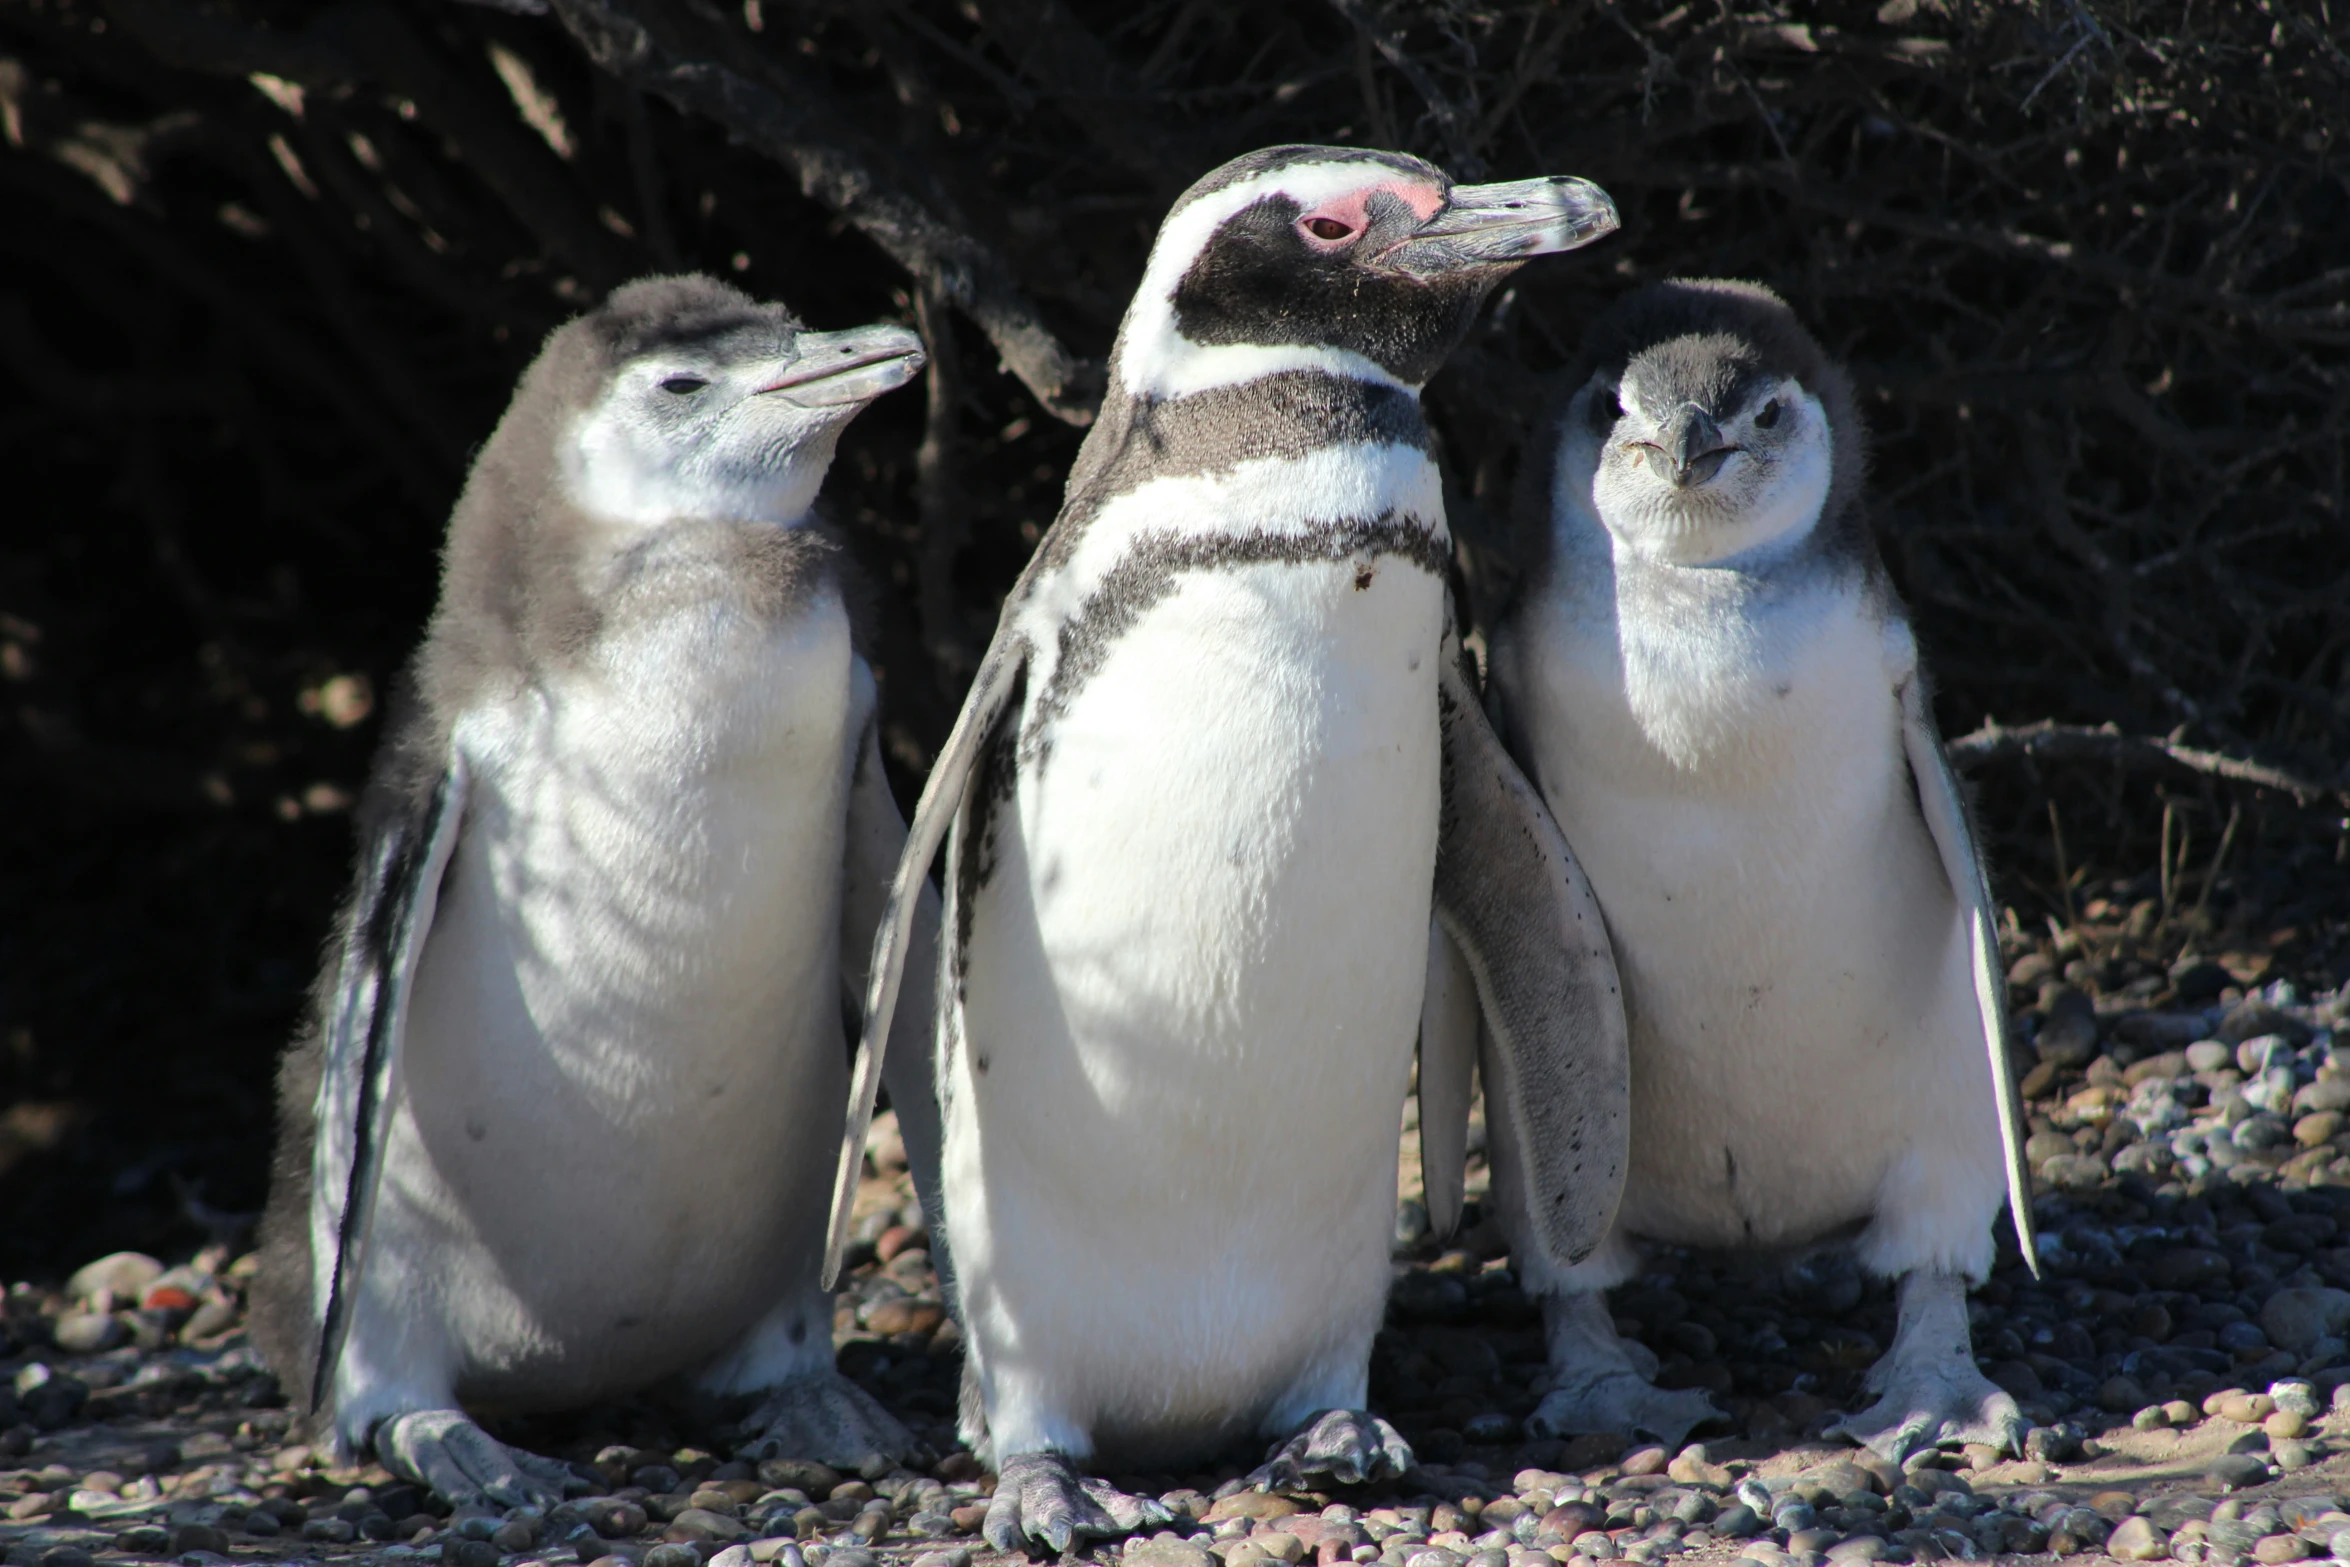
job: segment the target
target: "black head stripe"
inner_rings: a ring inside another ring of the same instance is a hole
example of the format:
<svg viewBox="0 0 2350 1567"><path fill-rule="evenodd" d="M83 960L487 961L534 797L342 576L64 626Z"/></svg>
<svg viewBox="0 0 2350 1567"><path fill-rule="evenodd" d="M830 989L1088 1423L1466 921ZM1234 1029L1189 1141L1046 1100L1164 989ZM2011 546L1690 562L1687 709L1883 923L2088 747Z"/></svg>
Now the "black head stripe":
<svg viewBox="0 0 2350 1567"><path fill-rule="evenodd" d="M1316 251L1295 229L1301 206L1287 195L1270 195L1237 212L1217 229L1177 285L1173 295L1176 329L1186 340L1206 346L1253 345L1321 346L1358 353L1408 385L1424 384L1468 330L1485 295L1503 269L1459 270L1423 280L1380 268L1365 259L1411 231L1415 219L1406 203L1381 192L1367 204L1372 223L1359 243L1335 254Z"/></svg>

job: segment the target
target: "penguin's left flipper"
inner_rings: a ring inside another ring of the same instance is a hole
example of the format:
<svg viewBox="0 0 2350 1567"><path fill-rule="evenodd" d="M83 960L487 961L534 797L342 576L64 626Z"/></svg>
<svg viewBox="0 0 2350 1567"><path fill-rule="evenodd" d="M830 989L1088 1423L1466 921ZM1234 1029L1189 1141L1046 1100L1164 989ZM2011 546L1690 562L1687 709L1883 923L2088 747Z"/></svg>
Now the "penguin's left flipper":
<svg viewBox="0 0 2350 1567"><path fill-rule="evenodd" d="M455 1408L409 1411L384 1419L376 1428L371 1441L378 1459L390 1471L426 1487L454 1506L493 1504L501 1509L520 1506L553 1507L568 1495L588 1495L597 1488L557 1461L515 1449L494 1439Z"/></svg>
<svg viewBox="0 0 2350 1567"><path fill-rule="evenodd" d="M999 628L926 782L872 942L863 1027L854 1063L821 1281L826 1290L837 1287L868 1131L881 1081L910 951L917 942L917 922L928 895L928 872L955 817L980 754L1001 718L1022 691L1028 651L1023 638Z"/></svg>
<svg viewBox="0 0 2350 1567"><path fill-rule="evenodd" d="M346 915L326 1022L313 1154L310 1221L318 1334L307 1405L314 1415L329 1403L353 1314L391 1119L389 1109L405 1040L406 1016L416 968L433 919L441 882L460 835L467 801L467 771L462 753L452 747L446 766L427 790L382 813L366 832L358 889Z"/></svg>
<svg viewBox="0 0 2350 1567"><path fill-rule="evenodd" d="M876 936L890 916L892 886L909 834L888 783L880 751L877 695L869 668L861 658L853 665L854 700L864 717L847 809L841 907L841 985L853 1028L862 1026ZM933 1073L931 1039L940 899L926 881L917 881L908 925L902 1001L890 1026L889 1047L877 1066L898 1119L917 1193L929 1223L932 1255L944 1284L949 1272L945 1256L940 1166L943 1135Z"/></svg>
<svg viewBox="0 0 2350 1567"><path fill-rule="evenodd" d="M1474 979L1459 949L1440 922L1432 919L1418 1049L1418 1099L1423 1194L1431 1231L1441 1241L1456 1231L1463 1211L1468 1125L1473 1099L1473 1071L1478 1049L1478 1002Z"/></svg>
<svg viewBox="0 0 2350 1567"><path fill-rule="evenodd" d="M1904 748L1920 811L1938 850L1946 877L1967 926L1978 1012L2000 1124L2011 1214L2023 1259L2037 1277L2039 1270L2031 1213L2029 1177L2024 1155L2025 1133L2007 1045L2006 979L2001 964L1991 899L1960 791L1933 718L1930 696L1923 674L1912 665L1899 686Z"/></svg>
<svg viewBox="0 0 2350 1567"><path fill-rule="evenodd" d="M1173 1513L1157 1500L1123 1493L1099 1478L1081 1476L1068 1458L1056 1453L1037 1452L1013 1455L1001 1460L997 1484L982 1527L984 1539L997 1551L1012 1552L1035 1542L1063 1554L1091 1539L1113 1539L1173 1522Z"/></svg>
<svg viewBox="0 0 2350 1567"><path fill-rule="evenodd" d="M773 1387L744 1424L760 1433L737 1450L737 1456L754 1462L772 1458L813 1458L828 1464L857 1468L876 1455L895 1462L914 1452L917 1445L906 1429L863 1388L830 1367L810 1375L796 1378Z"/></svg>
<svg viewBox="0 0 2350 1567"><path fill-rule="evenodd" d="M1304 1489L1327 1483L1358 1485L1399 1478L1414 1465L1414 1457L1406 1440L1387 1421L1363 1411L1333 1408L1313 1415L1299 1432L1273 1447L1267 1461L1248 1476L1248 1483L1259 1491Z"/></svg>
<svg viewBox="0 0 2350 1567"><path fill-rule="evenodd" d="M1490 1047L1485 1057L1487 1114L1498 1146L1516 1151L1522 1213L1507 1215L1513 1244L1529 1248L1559 1270L1590 1255L1612 1227L1628 1165L1630 1119L1627 1029L1614 953L1597 899L1545 803L1503 747L1467 681L1455 636L1448 631L1439 665L1442 795L1435 887L1436 916L1472 973Z"/></svg>

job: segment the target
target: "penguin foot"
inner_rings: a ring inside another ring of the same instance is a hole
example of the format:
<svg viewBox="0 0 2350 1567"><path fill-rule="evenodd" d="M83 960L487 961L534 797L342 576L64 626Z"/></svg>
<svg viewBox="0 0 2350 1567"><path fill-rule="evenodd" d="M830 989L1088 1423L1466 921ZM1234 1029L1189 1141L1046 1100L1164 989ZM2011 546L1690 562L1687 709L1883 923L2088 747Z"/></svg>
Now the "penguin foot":
<svg viewBox="0 0 2350 1567"><path fill-rule="evenodd" d="M1594 1375L1569 1379L1553 1372L1554 1386L1524 1423L1529 1437L1541 1439L1610 1432L1650 1436L1668 1448L1677 1449L1696 1426L1728 1419L1703 1389L1661 1390L1629 1369L1611 1368Z"/></svg>
<svg viewBox="0 0 2350 1567"><path fill-rule="evenodd" d="M1940 1367L1921 1369L1919 1374L1895 1377L1879 1402L1828 1427L1825 1434L1864 1446L1896 1465L1923 1449L1979 1443L2004 1453L2019 1454L2029 1426L2014 1399L1970 1364L1958 1371Z"/></svg>
<svg viewBox="0 0 2350 1567"><path fill-rule="evenodd" d="M1349 1486L1399 1477L1415 1463L1412 1451L1403 1437L1387 1421L1361 1411L1334 1408L1310 1418L1304 1429L1271 1449L1267 1462L1248 1475L1248 1483L1258 1491L1305 1489L1317 1478Z"/></svg>
<svg viewBox="0 0 2350 1567"><path fill-rule="evenodd" d="M595 1488L558 1462L499 1443L458 1410L442 1409L407 1412L384 1419L375 1429L371 1442L378 1460L395 1474L427 1487L454 1506L490 1504L502 1509L526 1505L549 1509L569 1495L589 1495Z"/></svg>
<svg viewBox="0 0 2350 1567"><path fill-rule="evenodd" d="M1546 1298L1543 1306L1552 1389L1525 1422L1528 1435L1540 1439L1611 1432L1649 1435L1676 1449L1695 1426L1727 1419L1702 1389L1666 1390L1652 1385L1658 1361L1647 1347L1618 1335L1601 1293L1589 1292Z"/></svg>
<svg viewBox="0 0 2350 1567"><path fill-rule="evenodd" d="M772 1458L814 1459L830 1465L859 1468L876 1456L893 1461L910 1456L918 1446L907 1430L861 1387L829 1367L813 1375L788 1381L773 1387L744 1425L762 1434L737 1447L737 1456L754 1462Z"/></svg>
<svg viewBox="0 0 2350 1567"><path fill-rule="evenodd" d="M1001 1460L997 1485L983 1524L983 1535L992 1548L1010 1553L1034 1542L1063 1555L1090 1539L1116 1539L1144 1528L1171 1524L1174 1515L1158 1501L1121 1492L1099 1478L1080 1476L1065 1457L1051 1453L1024 1453Z"/></svg>
<svg viewBox="0 0 2350 1567"><path fill-rule="evenodd" d="M2013 1398L1988 1380L1974 1363L1965 1299L1966 1281L1958 1274L1920 1270L1903 1276L1899 1289L1895 1344L1871 1369L1864 1382L1867 1391L1881 1395L1874 1405L1831 1426L1826 1433L1863 1445L1895 1464L1924 1448L1978 1443L2019 1455L2028 1425Z"/></svg>

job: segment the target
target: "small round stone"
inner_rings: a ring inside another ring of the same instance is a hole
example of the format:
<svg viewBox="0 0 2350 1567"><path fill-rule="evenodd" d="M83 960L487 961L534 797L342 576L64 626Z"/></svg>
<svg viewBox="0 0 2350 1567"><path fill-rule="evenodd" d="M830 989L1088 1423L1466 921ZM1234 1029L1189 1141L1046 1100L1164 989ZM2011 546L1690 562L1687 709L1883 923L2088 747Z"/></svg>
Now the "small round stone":
<svg viewBox="0 0 2350 1567"><path fill-rule="evenodd" d="M129 1326L118 1317L104 1313L78 1313L58 1319L51 1332L58 1349L70 1354L95 1354L114 1348L127 1341L130 1335Z"/></svg>
<svg viewBox="0 0 2350 1567"><path fill-rule="evenodd" d="M495 1546L485 1540L458 1539L444 1546L443 1567L498 1567L499 1554ZM693 1567L699 1567L698 1557ZM670 1567L684 1567L674 1563Z"/></svg>
<svg viewBox="0 0 2350 1567"><path fill-rule="evenodd" d="M1716 1537L1743 1540L1760 1533L1765 1525L1753 1508L1739 1501L1726 1508L1711 1521L1709 1528Z"/></svg>
<svg viewBox="0 0 2350 1567"><path fill-rule="evenodd" d="M2206 1471L2207 1478L2227 1490L2235 1490L2263 1483L2267 1477L2267 1465L2253 1454L2233 1453L2223 1455L2212 1462Z"/></svg>
<svg viewBox="0 0 2350 1567"><path fill-rule="evenodd" d="M2105 1553L2121 1561L2147 1561L2164 1559L2170 1554L2168 1537L2145 1517L2133 1516L2123 1520L2112 1532L2105 1544Z"/></svg>
<svg viewBox="0 0 2350 1567"><path fill-rule="evenodd" d="M656 1544L646 1551L642 1560L642 1567L701 1567L701 1557L690 1545L671 1543ZM832 1560L836 1561L841 1553L836 1552Z"/></svg>

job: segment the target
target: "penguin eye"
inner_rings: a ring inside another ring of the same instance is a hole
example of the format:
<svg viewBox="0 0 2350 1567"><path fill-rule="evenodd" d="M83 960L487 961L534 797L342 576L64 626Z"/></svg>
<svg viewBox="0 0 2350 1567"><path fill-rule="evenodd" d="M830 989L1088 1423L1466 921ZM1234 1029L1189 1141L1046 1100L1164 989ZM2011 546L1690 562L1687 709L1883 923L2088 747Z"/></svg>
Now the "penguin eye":
<svg viewBox="0 0 2350 1567"><path fill-rule="evenodd" d="M1304 227L1315 237L1328 242L1340 241L1351 237L1355 231L1352 227L1339 220L1328 217L1315 217L1305 220Z"/></svg>
<svg viewBox="0 0 2350 1567"><path fill-rule="evenodd" d="M1594 392L1590 400L1588 414L1590 426L1594 432L1603 434L1612 429L1622 414L1620 399L1614 389L1602 389Z"/></svg>
<svg viewBox="0 0 2350 1567"><path fill-rule="evenodd" d="M1774 397L1765 403L1761 409L1754 415L1753 424L1760 429L1772 429L1779 421L1782 404Z"/></svg>
<svg viewBox="0 0 2350 1567"><path fill-rule="evenodd" d="M691 375L678 375L667 378L660 383L663 390L675 395L684 396L700 391L710 384L706 379Z"/></svg>

